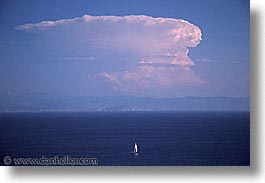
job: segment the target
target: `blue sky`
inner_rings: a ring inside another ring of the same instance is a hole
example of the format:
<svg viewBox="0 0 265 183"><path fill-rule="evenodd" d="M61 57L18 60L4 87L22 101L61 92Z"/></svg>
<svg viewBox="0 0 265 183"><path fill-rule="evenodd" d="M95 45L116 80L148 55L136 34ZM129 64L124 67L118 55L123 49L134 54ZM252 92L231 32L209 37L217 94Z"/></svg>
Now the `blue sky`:
<svg viewBox="0 0 265 183"><path fill-rule="evenodd" d="M39 93L55 93L79 96L112 96L123 95L161 97L196 96L220 96L249 97L249 0L199 0L127 1L98 1L1 1L0 6L0 94ZM184 41L165 46L170 40L160 38L161 34L172 33L171 23L176 27L185 27L185 31L199 30L202 35L190 35L193 37L183 38L187 32L181 33L174 32L174 36L180 36ZM43 24L37 24L43 21L54 21L72 19L80 17L77 21L47 27L43 31ZM174 21L161 25L156 17L180 19L188 22ZM85 18L85 14L90 15L94 22L81 23ZM96 16L116 16L110 20L97 19ZM142 20L154 24L150 29L142 24ZM133 17L130 15L145 15L143 19ZM34 26L30 28L22 26L30 23ZM116 18L121 18L120 23L114 23ZM197 39L191 45L192 38ZM185 54L188 48L189 52Z"/></svg>

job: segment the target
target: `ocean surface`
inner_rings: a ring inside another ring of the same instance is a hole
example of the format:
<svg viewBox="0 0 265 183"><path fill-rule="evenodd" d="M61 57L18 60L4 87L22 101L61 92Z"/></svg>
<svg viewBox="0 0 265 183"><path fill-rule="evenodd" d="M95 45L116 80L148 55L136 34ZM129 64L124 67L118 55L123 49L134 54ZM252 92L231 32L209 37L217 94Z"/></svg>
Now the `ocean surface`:
<svg viewBox="0 0 265 183"><path fill-rule="evenodd" d="M0 113L0 164L4 166L3 159L5 156L16 157L52 157L56 156L61 157L67 156L76 157L97 158L98 162L98 166L132 166L211 166L225 166L229 165L238 166L246 166L250 165L250 112L193 112L178 111L176 112L104 112L70 113ZM136 155L132 153L135 141L138 145L139 153Z"/></svg>

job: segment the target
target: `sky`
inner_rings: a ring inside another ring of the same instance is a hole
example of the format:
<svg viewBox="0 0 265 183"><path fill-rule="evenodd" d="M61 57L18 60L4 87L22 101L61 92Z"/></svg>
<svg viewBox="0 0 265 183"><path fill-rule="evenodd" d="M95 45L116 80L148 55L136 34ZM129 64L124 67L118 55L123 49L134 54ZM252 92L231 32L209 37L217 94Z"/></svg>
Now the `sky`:
<svg viewBox="0 0 265 183"><path fill-rule="evenodd" d="M0 95L14 95L39 93L58 94L77 96L134 96L164 98L188 96L199 96L208 97L217 96L240 97L249 97L249 26L249 0L165 0L161 1L139 0L117 0L61 1L57 0L49 1L2 1L0 4Z"/></svg>

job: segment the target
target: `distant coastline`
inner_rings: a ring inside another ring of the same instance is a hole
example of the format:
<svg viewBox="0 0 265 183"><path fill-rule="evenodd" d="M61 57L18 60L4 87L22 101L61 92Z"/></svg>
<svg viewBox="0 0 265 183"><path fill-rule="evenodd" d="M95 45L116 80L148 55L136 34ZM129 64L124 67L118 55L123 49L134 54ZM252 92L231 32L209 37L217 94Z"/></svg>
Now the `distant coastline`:
<svg viewBox="0 0 265 183"><path fill-rule="evenodd" d="M236 97L189 97L167 98L132 97L124 96L116 97L79 97L55 95L23 95L25 96L7 97L0 97L0 112L102 112L107 111L105 112L137 111L250 111L250 98Z"/></svg>

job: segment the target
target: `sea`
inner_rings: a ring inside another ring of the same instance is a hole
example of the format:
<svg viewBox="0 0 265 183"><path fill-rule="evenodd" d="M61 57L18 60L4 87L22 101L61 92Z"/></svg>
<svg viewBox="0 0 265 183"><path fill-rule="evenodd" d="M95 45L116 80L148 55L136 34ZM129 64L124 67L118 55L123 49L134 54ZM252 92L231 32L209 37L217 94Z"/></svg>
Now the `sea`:
<svg viewBox="0 0 265 183"><path fill-rule="evenodd" d="M131 112L53 112L27 113L23 112L17 113L0 113L0 165L14 165L14 162L5 160L6 157L17 158L51 158L56 157L61 158L65 157L78 158L95 158L97 163L89 166L250 166L250 111L214 111L143 111L139 112L133 111ZM134 143L138 144L138 154L133 153Z"/></svg>

